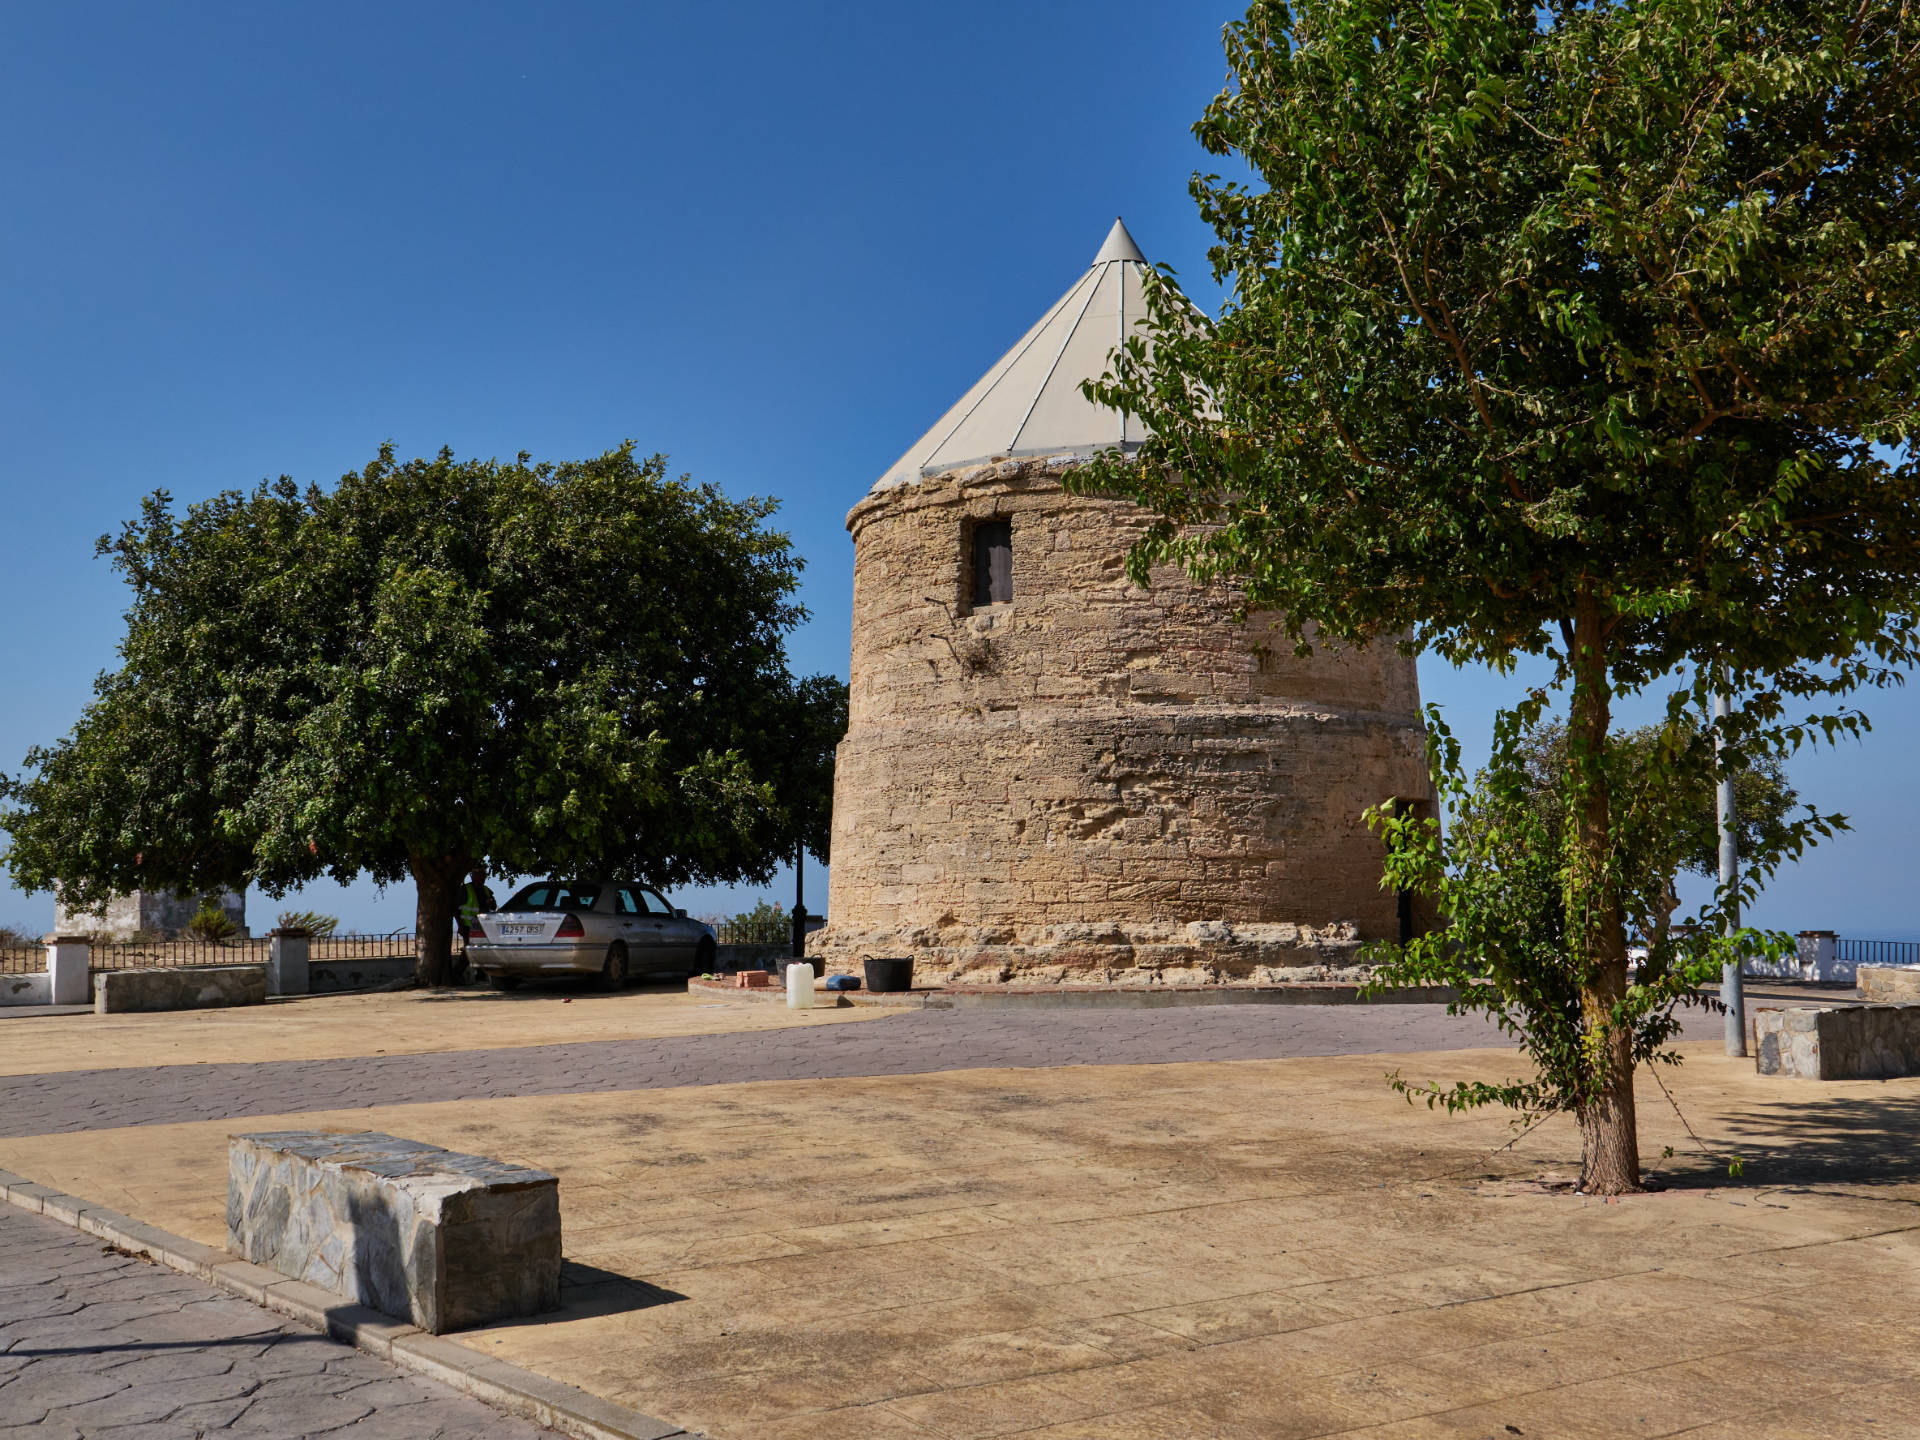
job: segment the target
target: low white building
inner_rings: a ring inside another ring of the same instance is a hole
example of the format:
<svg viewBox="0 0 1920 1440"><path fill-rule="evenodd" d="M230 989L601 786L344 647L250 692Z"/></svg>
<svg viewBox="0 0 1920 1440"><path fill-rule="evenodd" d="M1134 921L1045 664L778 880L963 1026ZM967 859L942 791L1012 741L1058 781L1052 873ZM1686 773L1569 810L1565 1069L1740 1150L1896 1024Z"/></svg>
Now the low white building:
<svg viewBox="0 0 1920 1440"><path fill-rule="evenodd" d="M168 892L135 891L112 899L95 911L77 911L56 903L55 931L59 934L91 933L114 939L123 939L136 933L169 934L185 931L202 903L202 895L179 895ZM221 891L216 899L221 909L233 920L241 937L249 935L244 892Z"/></svg>

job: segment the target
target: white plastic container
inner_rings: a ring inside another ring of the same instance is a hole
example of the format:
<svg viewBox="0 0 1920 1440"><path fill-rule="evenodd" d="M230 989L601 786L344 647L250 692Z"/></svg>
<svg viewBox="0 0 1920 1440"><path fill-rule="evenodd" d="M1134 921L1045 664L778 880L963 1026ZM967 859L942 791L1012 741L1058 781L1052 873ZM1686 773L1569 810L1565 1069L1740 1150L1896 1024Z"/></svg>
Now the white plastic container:
<svg viewBox="0 0 1920 1440"><path fill-rule="evenodd" d="M791 1008L801 1009L813 1007L815 1002L814 981L814 969L810 963L797 961L789 964L785 972L787 1005Z"/></svg>

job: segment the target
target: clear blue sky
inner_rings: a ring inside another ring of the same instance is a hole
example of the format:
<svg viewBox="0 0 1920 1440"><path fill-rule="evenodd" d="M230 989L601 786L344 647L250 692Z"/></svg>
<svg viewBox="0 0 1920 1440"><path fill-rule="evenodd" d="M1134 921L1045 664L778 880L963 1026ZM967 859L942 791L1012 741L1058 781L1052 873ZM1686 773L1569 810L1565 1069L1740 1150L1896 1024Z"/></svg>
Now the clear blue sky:
<svg viewBox="0 0 1920 1440"><path fill-rule="evenodd" d="M734 493L772 493L802 554L812 620L792 643L796 669L846 671L852 555L843 515L876 476L1078 276L1118 212L1146 250L1200 284L1206 238L1184 187L1203 157L1187 130L1225 75L1217 35L1229 9L1110 0L962 6L871 4L14 6L0 57L0 266L0 480L10 621L0 633L0 769L67 730L114 651L126 595L91 546L159 486L185 502L276 474L329 482L392 439L404 453L585 455L629 438ZM1858 829L1779 882L1758 919L1856 934L1919 935L1905 867L1915 834L1920 704L1904 693L1874 704L1879 727L1867 744L1800 761L1793 775L1811 799L1853 815ZM1471 739L1513 684L1422 662L1423 685ZM357 929L410 924L411 889L310 892ZM51 899L0 889L0 923L51 924ZM684 895L699 911L748 893ZM824 901L824 873L809 872L809 898ZM278 906L251 896L256 923Z"/></svg>

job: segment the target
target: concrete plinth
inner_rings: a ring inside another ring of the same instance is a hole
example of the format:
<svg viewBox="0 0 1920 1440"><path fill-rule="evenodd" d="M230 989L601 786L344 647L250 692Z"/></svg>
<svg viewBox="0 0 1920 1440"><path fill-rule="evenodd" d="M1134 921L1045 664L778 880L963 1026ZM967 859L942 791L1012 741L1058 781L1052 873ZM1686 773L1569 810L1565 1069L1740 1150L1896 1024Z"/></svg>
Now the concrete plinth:
<svg viewBox="0 0 1920 1440"><path fill-rule="evenodd" d="M559 1307L561 1228L556 1175L373 1132L342 1134L296 1131L233 1136L230 1141L227 1220L229 1248L243 1258L410 1321L433 1334Z"/></svg>
<svg viewBox="0 0 1920 1440"><path fill-rule="evenodd" d="M49 1003L57 1005L79 1005L87 1003L91 947L87 940L58 935L47 950L46 968L48 977Z"/></svg>
<svg viewBox="0 0 1920 1440"><path fill-rule="evenodd" d="M267 971L268 993L275 996L302 995L310 992L309 972L310 938L305 934L289 934L276 932L271 936Z"/></svg>

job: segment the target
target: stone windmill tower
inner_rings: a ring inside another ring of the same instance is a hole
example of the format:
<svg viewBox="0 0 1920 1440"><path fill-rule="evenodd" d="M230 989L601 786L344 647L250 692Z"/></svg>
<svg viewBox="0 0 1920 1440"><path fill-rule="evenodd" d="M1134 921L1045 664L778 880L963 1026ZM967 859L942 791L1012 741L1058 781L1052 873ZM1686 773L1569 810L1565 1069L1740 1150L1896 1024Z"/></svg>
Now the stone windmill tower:
<svg viewBox="0 0 1920 1440"><path fill-rule="evenodd" d="M1150 982L1297 976L1350 962L1361 940L1396 937L1415 920L1406 901L1380 889L1381 844L1362 824L1363 809L1391 797L1422 801L1429 795L1414 662L1388 647L1299 659L1271 617L1236 623L1230 591L1201 588L1169 569L1145 591L1127 582L1123 558L1146 521L1129 503L1066 494L1061 474L1097 450L1138 446L1139 423L1089 403L1079 391L1145 310L1142 253L1118 221L1086 273L874 486L846 521L856 546L849 730L837 753L828 926L808 946L835 969L869 955L916 955L921 975L967 981Z"/></svg>

